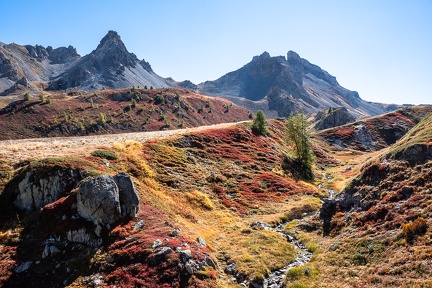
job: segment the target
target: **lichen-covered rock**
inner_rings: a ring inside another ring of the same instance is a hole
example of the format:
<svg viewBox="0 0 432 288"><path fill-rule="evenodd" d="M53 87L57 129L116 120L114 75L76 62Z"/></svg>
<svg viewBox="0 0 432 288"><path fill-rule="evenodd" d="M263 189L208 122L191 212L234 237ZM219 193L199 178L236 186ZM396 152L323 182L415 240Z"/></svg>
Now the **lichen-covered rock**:
<svg viewBox="0 0 432 288"><path fill-rule="evenodd" d="M77 195L77 211L80 216L90 221L104 226L114 224L120 219L121 212L119 196L119 190L117 185L112 176L105 175L97 177L87 179L80 184Z"/></svg>

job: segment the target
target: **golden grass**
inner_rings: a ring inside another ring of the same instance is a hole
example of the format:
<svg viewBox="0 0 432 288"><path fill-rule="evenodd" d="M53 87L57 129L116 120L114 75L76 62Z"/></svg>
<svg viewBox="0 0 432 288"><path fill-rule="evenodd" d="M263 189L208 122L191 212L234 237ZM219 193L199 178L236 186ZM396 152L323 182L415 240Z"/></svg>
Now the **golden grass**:
<svg viewBox="0 0 432 288"><path fill-rule="evenodd" d="M195 190L191 192L186 192L185 195L187 199L191 204L193 206L197 208L202 208L208 210L214 210L214 206L213 204L207 195L197 190Z"/></svg>

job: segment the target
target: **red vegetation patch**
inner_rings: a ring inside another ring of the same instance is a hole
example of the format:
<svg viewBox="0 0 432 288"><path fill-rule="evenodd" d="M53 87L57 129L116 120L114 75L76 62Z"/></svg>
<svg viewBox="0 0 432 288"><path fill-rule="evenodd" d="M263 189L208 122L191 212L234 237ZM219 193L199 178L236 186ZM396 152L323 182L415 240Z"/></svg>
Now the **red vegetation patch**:
<svg viewBox="0 0 432 288"><path fill-rule="evenodd" d="M168 129L175 129L230 122L235 122L249 119L249 113L246 109L233 104L225 99L204 96L184 89L165 88L151 90L137 89L103 90L90 93L80 96L66 96L61 93L54 94L51 98L51 103L47 104L36 100L26 101L17 101L0 110L0 122L3 122L0 140L26 138L86 135L109 134L128 132L153 131Z"/></svg>
<svg viewBox="0 0 432 288"><path fill-rule="evenodd" d="M149 165L156 167L159 174L159 179L169 186L182 191L188 191L196 189L195 183L202 183L198 189L215 193L223 205L234 210L241 215L246 215L254 211L263 203L269 201L282 202L287 195L300 194L315 194L315 188L295 181L291 178L282 176L271 171L275 169L283 170L282 165L285 155L281 147L287 148L283 140L284 123L280 120L271 120L269 125L270 137L254 135L246 125L242 124L223 129L212 129L191 135L187 135L174 140L152 142L147 145L152 149L144 148ZM199 171L205 175L195 173L197 165L206 168ZM170 181L165 180L165 175L169 175ZM172 176L178 174L178 181Z"/></svg>
<svg viewBox="0 0 432 288"><path fill-rule="evenodd" d="M1 287L5 286L7 281L11 276L13 272L13 271L17 265L16 261L14 260L17 248L18 247L10 246L2 246L4 247L0 247L0 285Z"/></svg>

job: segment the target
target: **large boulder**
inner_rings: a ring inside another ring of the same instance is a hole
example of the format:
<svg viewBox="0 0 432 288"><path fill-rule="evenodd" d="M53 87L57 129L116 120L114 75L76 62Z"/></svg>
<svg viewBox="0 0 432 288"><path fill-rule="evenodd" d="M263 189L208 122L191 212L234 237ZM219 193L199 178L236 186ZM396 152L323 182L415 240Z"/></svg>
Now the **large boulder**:
<svg viewBox="0 0 432 288"><path fill-rule="evenodd" d="M77 195L77 210L79 215L87 220L103 226L108 226L114 224L124 217L134 217L138 211L139 207L139 196L130 177L127 173L120 173L115 176L105 175L87 179L80 184Z"/></svg>
<svg viewBox="0 0 432 288"><path fill-rule="evenodd" d="M124 217L129 216L134 218L138 211L139 205L139 197L137 193L133 183L129 175L124 172L122 172L113 177L118 187L119 191L119 195L121 210L121 216Z"/></svg>
<svg viewBox="0 0 432 288"><path fill-rule="evenodd" d="M87 179L80 184L77 195L77 211L80 216L96 224L109 225L113 224L120 219L121 212L119 196L119 189L112 176L104 175L97 177Z"/></svg>

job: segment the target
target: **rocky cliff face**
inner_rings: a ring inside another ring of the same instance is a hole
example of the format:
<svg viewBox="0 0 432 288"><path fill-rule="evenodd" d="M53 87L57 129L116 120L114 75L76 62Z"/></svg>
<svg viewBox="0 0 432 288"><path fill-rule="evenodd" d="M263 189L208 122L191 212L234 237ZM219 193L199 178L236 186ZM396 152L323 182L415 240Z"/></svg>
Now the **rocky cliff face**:
<svg viewBox="0 0 432 288"><path fill-rule="evenodd" d="M296 52L289 51L286 58L282 56L272 57L266 52L253 58L251 62L236 71L229 73L214 81L207 81L194 87L188 82L177 83L181 86L187 84L189 89L193 88L200 93L217 96L240 97L255 101L264 101L268 103L268 108L266 112L276 111L278 115L284 117L296 112L301 111L308 113L313 113L325 108L341 106L347 108L350 113L356 117L362 117L382 114L395 108L364 101L360 98L358 93L341 87L335 77L317 66L300 57Z"/></svg>
<svg viewBox="0 0 432 288"><path fill-rule="evenodd" d="M33 46L29 45L23 46L15 44L7 44L0 43L0 95L5 95L18 92L37 91L47 86L49 81L67 69L81 57L72 46L53 49L51 46L45 47L39 45Z"/></svg>
<svg viewBox="0 0 432 288"><path fill-rule="evenodd" d="M315 117L316 124L315 122L314 128L317 130L322 130L335 127L344 125L355 121L355 119L349 112L345 107L341 107L333 108L328 108L330 109L319 111Z"/></svg>

